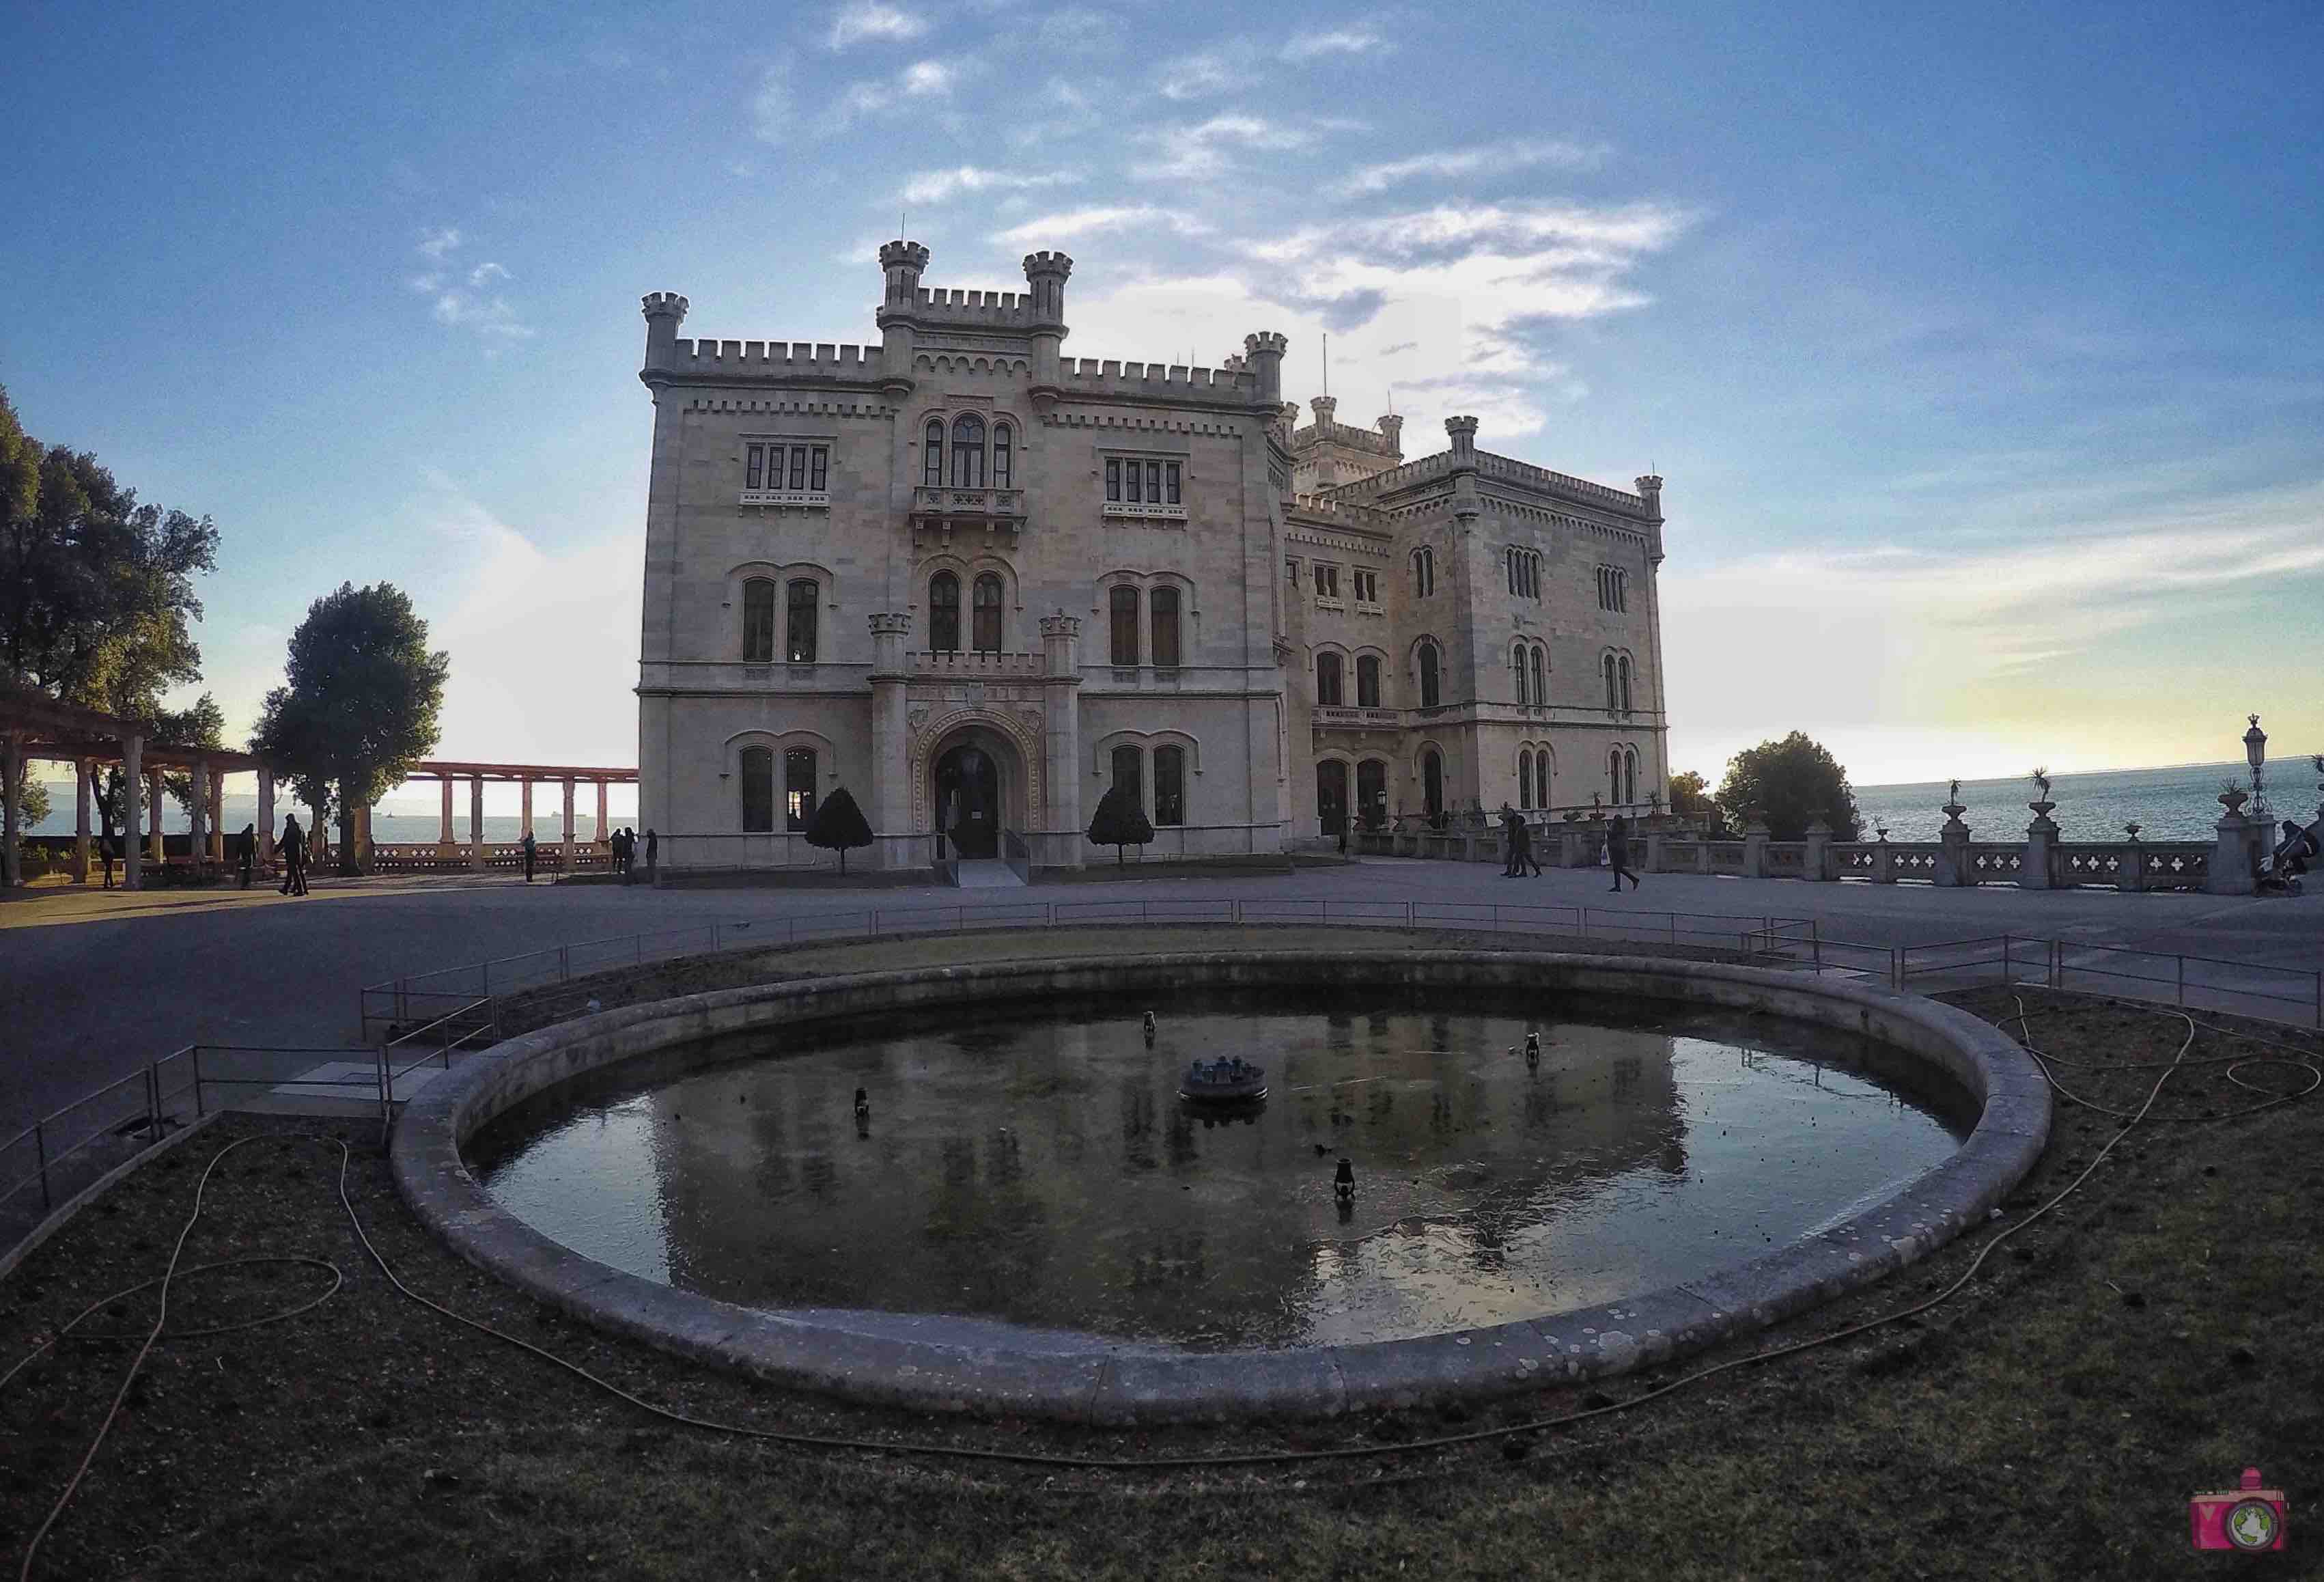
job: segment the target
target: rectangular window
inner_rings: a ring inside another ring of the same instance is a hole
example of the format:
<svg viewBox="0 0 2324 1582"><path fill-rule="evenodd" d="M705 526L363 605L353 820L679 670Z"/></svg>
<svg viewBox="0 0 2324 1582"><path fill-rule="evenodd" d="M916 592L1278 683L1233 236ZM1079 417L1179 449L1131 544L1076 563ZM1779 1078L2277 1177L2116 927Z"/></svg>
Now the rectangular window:
<svg viewBox="0 0 2324 1582"><path fill-rule="evenodd" d="M1125 462L1123 468L1125 487L1124 504L1138 504L1142 502L1141 485L1141 468L1135 460Z"/></svg>
<svg viewBox="0 0 2324 1582"><path fill-rule="evenodd" d="M1320 598L1335 599L1339 598L1338 567L1317 562L1313 568L1315 596Z"/></svg>
<svg viewBox="0 0 2324 1582"><path fill-rule="evenodd" d="M817 643L818 584L812 579L797 579L788 584L787 597L788 633L787 653L789 663L813 663L816 658Z"/></svg>
<svg viewBox="0 0 2324 1582"><path fill-rule="evenodd" d="M1138 589L1129 585L1116 585L1109 591L1111 661L1115 666L1135 667L1139 661Z"/></svg>
<svg viewBox="0 0 2324 1582"><path fill-rule="evenodd" d="M1172 504L1181 504L1181 464L1175 462L1166 463L1164 478L1166 491L1165 503Z"/></svg>
<svg viewBox="0 0 2324 1582"><path fill-rule="evenodd" d="M1122 499L1121 489L1121 463L1119 458L1109 458L1105 464L1106 501L1110 503L1120 503Z"/></svg>
<svg viewBox="0 0 2324 1582"><path fill-rule="evenodd" d="M1354 573L1354 593L1358 603L1377 604L1379 598L1377 571L1359 570Z"/></svg>
<svg viewBox="0 0 2324 1582"><path fill-rule="evenodd" d="M1185 749L1174 745L1156 748L1154 755L1155 790L1154 824L1163 827L1181 826L1185 821L1184 782Z"/></svg>
<svg viewBox="0 0 2324 1582"><path fill-rule="evenodd" d="M788 486L790 490L800 491L806 488L806 474L807 447L796 446L789 449L789 476Z"/></svg>
<svg viewBox="0 0 2324 1582"><path fill-rule="evenodd" d="M1146 494L1148 501L1154 504L1163 504L1161 479L1161 463L1157 461L1147 461L1144 467L1146 480Z"/></svg>
<svg viewBox="0 0 2324 1582"><path fill-rule="evenodd" d="M993 448L993 483L996 487L1006 488L1012 486L1012 448L1008 438L1009 429L1007 425L1001 425Z"/></svg>
<svg viewBox="0 0 2324 1582"><path fill-rule="evenodd" d="M813 492L823 493L827 491L827 478L828 448L818 446L811 449L811 474L808 487Z"/></svg>
<svg viewBox="0 0 2324 1582"><path fill-rule="evenodd" d="M793 832L803 832L813 819L816 803L816 752L812 748L795 748L787 749L784 754L786 791L785 809L787 828Z"/></svg>
<svg viewBox="0 0 2324 1582"><path fill-rule="evenodd" d="M1149 606L1153 662L1159 667L1175 667L1181 663L1179 592L1175 587L1163 586L1153 588L1149 597Z"/></svg>
<svg viewBox="0 0 2324 1582"><path fill-rule="evenodd" d="M1296 592L1300 580L1299 562L1295 559L1286 559L1285 564L1286 579L1293 592Z"/></svg>
<svg viewBox="0 0 2324 1582"><path fill-rule="evenodd" d="M762 486L765 447L761 445L747 446L746 477L746 489L759 490Z"/></svg>

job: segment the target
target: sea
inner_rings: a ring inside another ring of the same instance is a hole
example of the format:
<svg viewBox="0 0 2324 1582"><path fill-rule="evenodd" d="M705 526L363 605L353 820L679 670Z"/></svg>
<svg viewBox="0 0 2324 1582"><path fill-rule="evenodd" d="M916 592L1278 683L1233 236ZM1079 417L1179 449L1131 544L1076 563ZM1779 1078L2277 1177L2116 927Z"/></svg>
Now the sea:
<svg viewBox="0 0 2324 1582"><path fill-rule="evenodd" d="M379 843L434 843L440 835L440 809L407 805L375 807L373 815L373 840ZM35 836L73 835L75 829L74 785L50 782L51 815L26 832ZM537 840L561 837L561 784L535 791L534 827ZM221 803L223 828L230 834L257 821L258 805L255 794L226 794ZM596 838L595 788L584 786L576 792L575 838L584 842ZM514 842L521 837L522 821L520 815L487 813L482 823L487 842ZM163 833L182 835L188 828L187 814L173 800L164 798ZM626 808L618 798L609 802L609 825L614 828L637 825L633 793ZM303 826L309 821L309 810L278 793L274 812L277 831L285 814L295 813ZM468 810L465 788L455 801L454 838L465 841L468 834Z"/></svg>
<svg viewBox="0 0 2324 1582"><path fill-rule="evenodd" d="M2224 810L2216 799L2227 782L2248 791L2251 775L2247 763L2236 762L2052 775L2050 799L2063 841L2120 840L2127 822L2138 822L2142 841L2212 840ZM1885 824L1892 841L1935 841L1945 818L1946 781L1854 788L1868 840ZM1959 799L1967 810L1961 816L1976 840L2019 839L2033 816L2027 805L2037 798L2029 777L1961 782ZM2267 766L2263 788L2278 820L2290 817L2307 824L2317 817L2319 777L2306 758L2294 758Z"/></svg>

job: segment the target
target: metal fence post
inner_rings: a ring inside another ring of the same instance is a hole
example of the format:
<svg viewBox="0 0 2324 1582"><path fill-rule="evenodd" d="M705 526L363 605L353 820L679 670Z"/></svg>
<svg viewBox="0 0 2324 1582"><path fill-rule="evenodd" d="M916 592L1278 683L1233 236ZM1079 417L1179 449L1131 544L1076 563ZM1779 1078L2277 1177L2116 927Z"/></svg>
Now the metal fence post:
<svg viewBox="0 0 2324 1582"><path fill-rule="evenodd" d="M159 1140L161 1122L158 1068L156 1063L149 1061L146 1073L149 1121L149 1132L152 1139Z"/></svg>
<svg viewBox="0 0 2324 1582"><path fill-rule="evenodd" d="M198 1118L206 1115L202 1088L202 1080L199 1061L199 1052L200 1045L191 1046L194 1090L196 1099Z"/></svg>
<svg viewBox="0 0 2324 1582"><path fill-rule="evenodd" d="M2001 982L2005 986L2011 982L2014 969L2012 941L2011 936L2006 932L2002 937L2003 949L2001 960Z"/></svg>
<svg viewBox="0 0 2324 1582"><path fill-rule="evenodd" d="M2175 957L2176 969L2176 1004L2182 1008L2185 1004L2185 958L2183 954Z"/></svg>
<svg viewBox="0 0 2324 1582"><path fill-rule="evenodd" d="M560 982L569 982L569 961L567 952L568 947L561 945L558 949L560 976Z"/></svg>
<svg viewBox="0 0 2324 1582"><path fill-rule="evenodd" d="M1404 920L1405 925L1408 930L1414 926L1414 902L1408 899L1404 904Z"/></svg>
<svg viewBox="0 0 2324 1582"><path fill-rule="evenodd" d="M1891 977L1892 988L1901 993L1904 986L1904 947L1892 947Z"/></svg>
<svg viewBox="0 0 2324 1582"><path fill-rule="evenodd" d="M2054 990L2062 988L2062 941L2053 938L2050 942L2050 958L2048 978L2048 986Z"/></svg>
<svg viewBox="0 0 2324 1582"><path fill-rule="evenodd" d="M45 1145L44 1122L36 1120L33 1130L36 1145L36 1163L42 1189L44 1213L53 1207L48 1175Z"/></svg>

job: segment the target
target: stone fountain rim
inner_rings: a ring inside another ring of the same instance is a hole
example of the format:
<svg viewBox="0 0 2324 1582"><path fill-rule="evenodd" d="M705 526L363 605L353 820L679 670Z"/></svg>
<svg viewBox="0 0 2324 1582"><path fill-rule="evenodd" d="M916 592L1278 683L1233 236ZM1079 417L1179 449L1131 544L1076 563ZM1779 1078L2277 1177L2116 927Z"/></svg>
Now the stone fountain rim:
<svg viewBox="0 0 2324 1582"><path fill-rule="evenodd" d="M1987 1217L2039 1160L2051 1124L2051 1088L2034 1059L1997 1028L1940 1002L1856 982L1726 964L1526 951L1360 949L1168 953L1104 959L998 961L797 979L673 997L559 1023L503 1042L429 1083L403 1109L391 1143L392 1172L411 1212L468 1262L580 1320L682 1355L775 1383L890 1405L1108 1423L1299 1418L1493 1397L1611 1375L1672 1359L1832 1299L1915 1263ZM1504 987L1635 995L1758 1011L1864 1033L1931 1063L1982 1104L1978 1123L1960 1148L1862 1214L1733 1268L1585 1309L1454 1333L1354 1345L1213 1352L1059 1335L993 1321L936 1316L760 1309L695 1294L614 1270L556 1242L498 1207L467 1169L461 1149L477 1130L511 1105L590 1069L724 1033L934 1004L1159 987L1194 981Z"/></svg>

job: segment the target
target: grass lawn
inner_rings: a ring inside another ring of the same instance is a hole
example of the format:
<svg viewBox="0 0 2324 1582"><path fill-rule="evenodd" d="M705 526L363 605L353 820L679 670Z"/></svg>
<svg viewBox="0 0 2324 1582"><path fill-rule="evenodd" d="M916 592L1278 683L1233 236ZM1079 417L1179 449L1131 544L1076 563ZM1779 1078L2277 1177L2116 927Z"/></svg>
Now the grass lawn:
<svg viewBox="0 0 2324 1582"><path fill-rule="evenodd" d="M1657 1383L1916 1302L1955 1280L1997 1224L1869 1292L1685 1362L1581 1392L1546 1391L1482 1411L1375 1414L1280 1428L1111 1432L871 1411L764 1388L585 1330L502 1290L429 1242L401 1211L369 1132L349 1126L348 1198L383 1254L410 1286L669 1407L728 1422L819 1433L1119 1457L1368 1447L1381 1455L1254 1467L1129 1473L964 1462L931 1454L804 1450L669 1425L531 1355L399 1298L361 1248L338 1202L337 1143L271 1140L237 1148L216 1172L184 1262L293 1254L337 1264L346 1286L287 1322L158 1345L85 1482L45 1542L32 1574L48 1577L2106 1577L2310 1575L2324 1537L2304 1525L2324 1481L2324 1262L2312 1218L2324 1161L2314 1099L2239 1118L2140 1124L2060 1207L2009 1240L1955 1298L1917 1318L1561 1428L1434 1449L1412 1441L1628 1400ZM145 1166L0 1282L0 1370L97 1298L160 1273L206 1164L234 1138L314 1124L235 1116ZM84 1326L129 1339L71 1337L0 1387L0 1547L13 1568L88 1445L154 1312L152 1291L123 1299ZM2169 1062L2187 1029L2172 1013L2026 991L2034 1042L2079 1062ZM2232 1484L2248 1463L2291 1494L2291 1548L2249 1560L2189 1554L2187 1496ZM254 1264L180 1281L171 1327L224 1324L300 1303L329 1283L313 1265ZM2226 1059L2273 1051L2205 1030L2154 1106L2155 1115L2236 1111L2255 1099L2226 1079ZM2061 1102L2050 1150L2004 1218L2013 1225L2080 1174L2119 1128L2116 1119ZM2161 1068L2057 1070L2064 1086L2103 1105L2135 1111ZM2209 1015L2201 1020L2317 1050L2314 1037ZM1998 1022L2016 1010L2007 993L1955 998ZM2245 1075L2287 1088L2309 1078L2277 1067Z"/></svg>

